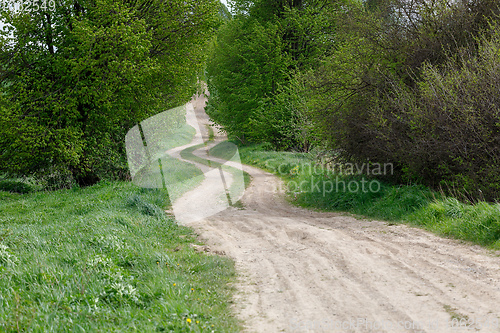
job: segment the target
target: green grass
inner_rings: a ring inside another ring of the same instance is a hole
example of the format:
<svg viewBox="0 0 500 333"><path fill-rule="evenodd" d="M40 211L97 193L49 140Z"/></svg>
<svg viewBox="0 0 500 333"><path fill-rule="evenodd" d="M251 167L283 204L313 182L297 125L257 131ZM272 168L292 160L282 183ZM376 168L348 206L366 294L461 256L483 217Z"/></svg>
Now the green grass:
<svg viewBox="0 0 500 333"><path fill-rule="evenodd" d="M168 202L166 191L141 189L127 182L102 182L93 187L48 192L41 191L27 194L18 194L0 191L0 331L7 332L33 331L38 332L96 332L148 332L155 331L178 332L234 332L240 329L229 308L235 272L233 263L227 258L196 253L189 244L198 242L190 229L176 225L174 221L163 212Z"/></svg>
<svg viewBox="0 0 500 333"><path fill-rule="evenodd" d="M286 152L264 151L261 145L239 147L242 162L251 165L256 166L280 176L284 181L289 200L295 204L307 208L328 211L340 211L388 221L392 223L406 223L414 226L418 226L442 235L475 243L495 249L500 249L500 204L481 202L474 205L464 204L453 198L445 197L421 185L390 185L372 176L362 175L349 175L329 172L316 164L311 155L306 154Z"/></svg>
<svg viewBox="0 0 500 333"><path fill-rule="evenodd" d="M230 160L235 156L238 147L234 144L230 142L226 141L223 141L210 149L209 154L212 156L229 161Z"/></svg>
<svg viewBox="0 0 500 333"><path fill-rule="evenodd" d="M201 158L193 154L194 151L204 146L206 144L198 144L200 145L193 146L183 150L180 154L182 158L189 160L214 168L221 168L223 170L232 174L234 178L234 180L229 189L232 197L238 197L250 183L251 179L250 175L246 172L218 162ZM235 144L230 144L226 141L225 141L213 147L209 151L207 157L211 156L229 161L240 162L239 155L236 155L237 150ZM241 202L236 202L232 205L241 206Z"/></svg>
<svg viewBox="0 0 500 333"><path fill-rule="evenodd" d="M208 132L209 137L209 141L213 141L215 139L215 135L214 130L211 125L206 125Z"/></svg>
<svg viewBox="0 0 500 333"><path fill-rule="evenodd" d="M7 191L17 193L28 193L34 191L34 187L29 184L21 180L17 179L1 179L0 182L0 190L5 191Z"/></svg>
<svg viewBox="0 0 500 333"><path fill-rule="evenodd" d="M204 178L203 172L197 167L190 163L173 158L168 155L164 155L159 161L141 169L135 176L133 180L133 183L141 187L150 188L163 188L168 185L169 193L169 197L173 200L180 197L184 193L200 184Z"/></svg>
<svg viewBox="0 0 500 333"><path fill-rule="evenodd" d="M474 205L464 204L453 198L444 198L446 199L436 200L430 203L421 209L408 216L407 220L417 225L421 225L433 231L482 245L489 246L496 249L500 249L500 203L493 204L484 202L480 202Z"/></svg>
<svg viewBox="0 0 500 333"><path fill-rule="evenodd" d="M161 158L166 155L164 152L170 149L181 146L185 145L191 142L194 137L196 133L196 130L188 124L184 124L178 128L172 133L164 137L160 137L157 142L150 144L152 150L156 152L155 156L152 157L155 159Z"/></svg>

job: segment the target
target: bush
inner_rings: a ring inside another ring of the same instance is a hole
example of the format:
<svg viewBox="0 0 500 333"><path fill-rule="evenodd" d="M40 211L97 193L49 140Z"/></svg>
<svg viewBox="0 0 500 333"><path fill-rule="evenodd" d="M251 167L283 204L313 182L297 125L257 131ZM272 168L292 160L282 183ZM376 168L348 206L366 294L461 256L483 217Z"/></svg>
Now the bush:
<svg viewBox="0 0 500 333"><path fill-rule="evenodd" d="M0 190L18 193L28 193L32 191L33 190L31 186L22 182L13 180L0 180Z"/></svg>
<svg viewBox="0 0 500 333"><path fill-rule="evenodd" d="M395 149L393 157L406 166L405 172L411 177L422 177L429 185L436 186L454 187L472 197L489 200L500 198L500 175L497 170L500 159L500 97L497 92L500 81L500 30L495 25L492 38L483 38L478 47L478 55L465 51L460 55L450 55L443 66L426 65L422 72L422 79L414 89L406 89L396 85L396 94L392 107L393 113L407 128L406 132L396 132L391 137Z"/></svg>
<svg viewBox="0 0 500 333"><path fill-rule="evenodd" d="M481 200L493 201L500 198L500 174L496 171L500 160L500 121L498 87L500 80L500 35L498 26L490 21L499 13L498 4L490 0L455 2L449 6L444 6L442 1L418 7L400 9L406 6L412 6L418 2L376 1L375 12L371 13L363 9L352 10L346 17L338 48L308 80L310 86L312 115L323 138L347 158L354 161L390 162L394 164L396 181L419 183L476 201ZM403 16L408 12L415 13L408 17Z"/></svg>

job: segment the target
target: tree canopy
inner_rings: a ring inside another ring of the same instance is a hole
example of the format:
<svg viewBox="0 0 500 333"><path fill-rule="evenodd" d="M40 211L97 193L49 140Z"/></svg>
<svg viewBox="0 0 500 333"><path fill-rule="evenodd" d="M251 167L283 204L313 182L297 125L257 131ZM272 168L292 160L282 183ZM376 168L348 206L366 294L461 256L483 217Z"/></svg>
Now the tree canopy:
<svg viewBox="0 0 500 333"><path fill-rule="evenodd" d="M293 148L305 150L309 147L310 138L303 134L308 124L296 102L301 99L297 94L299 85L295 81L295 74L315 67L318 58L332 48L330 41L334 32L331 17L336 13L339 3L331 1L276 1L262 0L256 1L238 0L232 2L232 7L235 12L232 20L219 30L210 61L207 68L209 89L211 93L208 110L209 115L225 128L227 132L243 142L267 141L283 150Z"/></svg>
<svg viewBox="0 0 500 333"><path fill-rule="evenodd" d="M220 22L219 12L221 4L218 0L128 1L95 0L58 0L54 9L47 8L29 12L20 10L15 11L4 8L0 15L6 25L0 33L0 79L2 92L0 104L0 171L21 174L55 175L67 179L74 179L82 184L92 183L104 176L126 176L123 138L128 129L138 122L159 112L186 102L193 93L206 56L207 45Z"/></svg>

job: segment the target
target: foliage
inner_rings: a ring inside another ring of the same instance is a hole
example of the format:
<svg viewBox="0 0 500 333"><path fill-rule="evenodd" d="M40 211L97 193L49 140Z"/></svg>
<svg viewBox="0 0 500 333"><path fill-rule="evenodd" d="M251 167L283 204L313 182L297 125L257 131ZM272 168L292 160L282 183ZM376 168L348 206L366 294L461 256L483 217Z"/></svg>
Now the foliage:
<svg viewBox="0 0 500 333"><path fill-rule="evenodd" d="M204 47L219 21L218 14L219 2L214 0L194 1L147 1L117 2L108 0L80 1L58 1L55 10L42 9L35 12L15 12L3 9L1 16L7 27L0 35L0 51L2 94L0 106L0 170L16 174L60 175L83 185L92 184L102 177L127 177L123 140L126 131L138 122L163 110L186 102L193 93L204 58Z"/></svg>
<svg viewBox="0 0 500 333"><path fill-rule="evenodd" d="M500 159L500 118L497 88L500 81L499 69L500 65L500 30L494 25L493 37L487 39L483 37L478 46L477 55L465 51L457 56L452 56L441 66L425 65L422 70L422 78L413 90L402 89L400 85L395 87L395 96L391 111L400 115L400 121L411 130L407 137L394 137L390 126L381 127L379 131L391 140L398 139L394 144L394 156L406 166L405 171L410 175L419 175L433 186L452 184L456 188L461 189L471 197L490 200L500 197L500 177L498 170Z"/></svg>
<svg viewBox="0 0 500 333"><path fill-rule="evenodd" d="M306 118L304 101L301 97L304 88L297 78L300 72L315 67L317 58L321 57L333 47L331 43L333 33L331 16L335 15L337 2L323 1L238 1L231 2L236 14L232 20L219 30L207 70L208 76L208 84L211 94L207 110L211 118L218 123L232 136L243 142L268 142L278 149L287 149L308 150L315 135L305 134L311 122Z"/></svg>
<svg viewBox="0 0 500 333"><path fill-rule="evenodd" d="M262 130L252 122L255 112L263 103L265 98L276 90L278 84L284 80L288 60L281 52L281 40L275 36L279 33L279 27L271 22L264 25L255 20L238 17L229 22L219 30L217 42L214 46L215 53L207 67L210 96L207 112L212 119L223 126L228 133L237 137L243 142L259 136Z"/></svg>
<svg viewBox="0 0 500 333"><path fill-rule="evenodd" d="M500 12L496 3L490 0L462 1L451 4L445 1L428 2L418 1L381 0L367 2L367 6L351 6L339 20L338 46L331 56L324 60L321 66L305 78L309 93L310 116L318 126L318 133L331 148L338 149L345 157L358 162L391 162L395 164L399 181L421 182L435 188L441 187L455 189L469 198L493 200L499 196L499 179L493 165L499 165L495 147L498 147L498 101L494 100L492 90L497 84L496 72L497 26L489 22Z"/></svg>
<svg viewBox="0 0 500 333"><path fill-rule="evenodd" d="M279 87L272 101L266 103L262 103L260 107L255 110L253 122L260 130L259 135L255 137L262 142L270 142L276 149L282 149L307 152L312 147L319 144L319 139L315 133L314 124L308 116L307 102L304 83L298 78L299 73L285 84Z"/></svg>

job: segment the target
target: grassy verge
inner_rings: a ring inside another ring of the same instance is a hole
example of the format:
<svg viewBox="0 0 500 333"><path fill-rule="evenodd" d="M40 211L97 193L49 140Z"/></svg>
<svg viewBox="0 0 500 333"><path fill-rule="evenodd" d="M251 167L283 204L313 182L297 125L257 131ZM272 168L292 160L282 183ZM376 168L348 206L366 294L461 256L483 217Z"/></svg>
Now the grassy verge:
<svg viewBox="0 0 500 333"><path fill-rule="evenodd" d="M140 189L130 183L120 182L103 182L89 188L19 194L0 191L0 331L9 332L32 331L82 332L87 331L115 332L152 331L181 332L238 332L239 326L229 310L232 290L229 284L235 276L233 263L226 258L195 253L190 244L197 242L191 230L178 225L162 211L168 203L165 191Z"/></svg>
<svg viewBox="0 0 500 333"><path fill-rule="evenodd" d="M180 154L182 158L213 168L221 168L225 171L230 173L233 175L234 181L228 189L232 196L233 197L239 197L250 183L251 179L250 175L246 172L218 162L199 157L193 154L194 151L205 146L205 144L201 144L184 149ZM225 141L211 148L208 152L210 156L223 159L227 161L238 162L240 161L240 157L237 153L236 146ZM238 206L242 203L238 201L237 203L232 204Z"/></svg>
<svg viewBox="0 0 500 333"><path fill-rule="evenodd" d="M168 155L164 155L163 157L154 163L143 168L136 174L133 180L133 183L141 187L148 188L164 188L168 185L168 199L174 201L188 191L194 188L202 182L204 178L204 176L200 169L190 163L173 158ZM169 200L169 206L171 203Z"/></svg>
<svg viewBox="0 0 500 333"><path fill-rule="evenodd" d="M169 191L170 197L174 200L186 192L200 184L204 178L202 171L190 163L178 160L173 158L164 152L173 148L185 145L191 142L196 133L195 129L187 124L183 124L170 134L165 136L161 135L153 140L149 147L152 153L151 164L143 166L134 176L133 183L141 187L148 188L164 188L169 185Z"/></svg>
<svg viewBox="0 0 500 333"><path fill-rule="evenodd" d="M329 211L342 211L397 223L401 222L421 227L445 236L468 241L495 249L500 249L500 204L481 202L474 205L464 204L453 198L445 197L422 186L415 185L409 186L402 185L398 186L387 184L371 176L361 175L348 175L337 172L332 172L315 163L310 155L285 152L264 151L258 146L244 146L239 149L242 162L272 172L283 179L289 200L295 204L308 208ZM212 152L217 154L217 148Z"/></svg>

